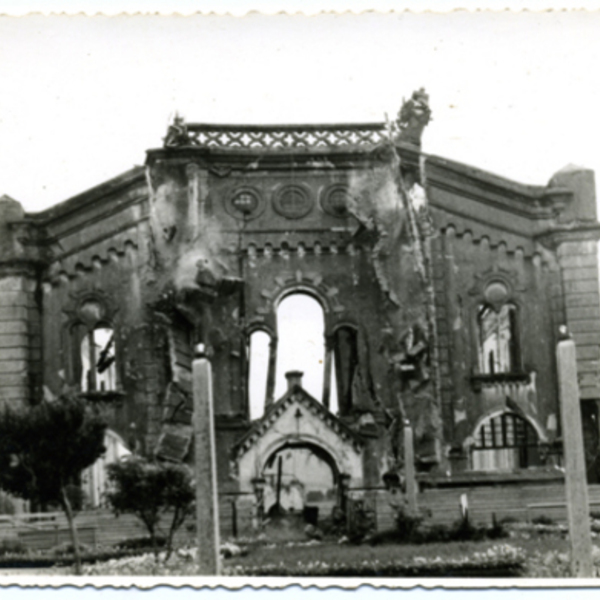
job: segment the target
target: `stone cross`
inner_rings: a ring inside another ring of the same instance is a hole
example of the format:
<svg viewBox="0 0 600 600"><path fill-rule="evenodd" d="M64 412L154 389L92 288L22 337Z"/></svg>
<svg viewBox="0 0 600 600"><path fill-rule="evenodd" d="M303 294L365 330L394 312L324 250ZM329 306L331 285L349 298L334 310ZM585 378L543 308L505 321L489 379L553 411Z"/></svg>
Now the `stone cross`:
<svg viewBox="0 0 600 600"><path fill-rule="evenodd" d="M204 352L204 345L196 345L192 367L194 408L193 422L195 445L196 514L198 553L198 567L200 575L218 575L220 570L219 559L219 524L214 421L211 366Z"/></svg>
<svg viewBox="0 0 600 600"><path fill-rule="evenodd" d="M572 575L576 577L593 577L592 548L591 542L588 493L582 434L582 427L575 345L574 341L567 336L565 327L561 332L565 338L558 342L557 357L560 407L565 468L567 510L571 551L571 565Z"/></svg>

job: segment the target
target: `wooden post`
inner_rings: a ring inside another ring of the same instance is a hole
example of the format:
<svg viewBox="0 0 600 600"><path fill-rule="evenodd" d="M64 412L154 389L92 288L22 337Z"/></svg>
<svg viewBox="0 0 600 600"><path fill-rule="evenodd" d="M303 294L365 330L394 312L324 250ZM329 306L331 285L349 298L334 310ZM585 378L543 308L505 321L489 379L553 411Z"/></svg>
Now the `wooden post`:
<svg viewBox="0 0 600 600"><path fill-rule="evenodd" d="M566 497L571 553L572 576L589 578L593 577L592 549L590 531L589 506L582 433L582 426L577 371L575 343L571 338L566 337L557 344L557 356L560 409L562 426L563 448L565 463ZM567 335L565 327L562 335Z"/></svg>
<svg viewBox="0 0 600 600"><path fill-rule="evenodd" d="M192 369L194 408L193 418L195 446L196 507L199 575L219 575L219 522L217 488L216 459L211 365L205 355L203 345L199 344L195 349Z"/></svg>
<svg viewBox="0 0 600 600"><path fill-rule="evenodd" d="M417 487L414 460L413 430L408 420L405 420L403 435L404 439L404 463L406 490L407 507L410 515L416 516L417 512Z"/></svg>

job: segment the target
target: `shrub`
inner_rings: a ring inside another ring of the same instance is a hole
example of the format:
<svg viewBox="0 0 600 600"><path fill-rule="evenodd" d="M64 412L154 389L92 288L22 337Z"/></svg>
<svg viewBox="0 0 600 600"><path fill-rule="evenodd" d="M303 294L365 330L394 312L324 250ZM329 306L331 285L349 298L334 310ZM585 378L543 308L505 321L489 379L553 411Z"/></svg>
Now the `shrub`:
<svg viewBox="0 0 600 600"><path fill-rule="evenodd" d="M347 534L348 538L351 543L360 543L367 536L375 530L375 515L373 510L368 507L362 499L349 500L349 507L351 502L351 508L349 512L347 524Z"/></svg>
<svg viewBox="0 0 600 600"><path fill-rule="evenodd" d="M64 542L50 549L49 553L58 556L72 555L74 551L73 544L70 542ZM79 550L81 554L89 554L93 552L92 547L86 544L80 543L79 546Z"/></svg>
<svg viewBox="0 0 600 600"><path fill-rule="evenodd" d="M78 549L77 534L69 490L70 485L79 478L82 471L93 464L105 452L104 443L106 424L97 411L92 410L84 400L75 396L63 396L55 400L43 402L26 408L16 409L6 406L0 413L0 488L12 495L43 505L59 504L65 512L75 553L75 571L79 574L81 565Z"/></svg>
<svg viewBox="0 0 600 600"><path fill-rule="evenodd" d="M131 456L107 466L107 474L113 488L106 496L116 515L123 513L131 513L137 516L147 528L155 556L158 560L158 547L157 529L165 512L174 511L166 538L167 558L171 555L174 535L192 510L195 497L195 493L189 468L184 465L152 462L138 456Z"/></svg>
<svg viewBox="0 0 600 600"><path fill-rule="evenodd" d="M0 556L13 555L19 555L27 553L27 547L21 540L17 539L4 539L0 541Z"/></svg>
<svg viewBox="0 0 600 600"><path fill-rule="evenodd" d="M495 521L491 527L472 525L468 519L459 519L450 526L440 524L426 525L422 516L411 516L400 510L396 513L396 529L378 533L372 536L367 540L372 544L387 543L418 544L457 541L479 541L487 539L494 540L505 538L509 536L508 531L499 523Z"/></svg>
<svg viewBox="0 0 600 600"><path fill-rule="evenodd" d="M398 510L396 514L395 524L399 541L403 541L408 542L417 538L419 529L423 521L423 517L419 515L411 515L403 510Z"/></svg>
<svg viewBox="0 0 600 600"><path fill-rule="evenodd" d="M138 550L151 548L154 546L151 538L147 536L142 537L130 538L114 544L114 549L125 550ZM158 535L155 538L154 542L160 549L166 545L166 537Z"/></svg>
<svg viewBox="0 0 600 600"><path fill-rule="evenodd" d="M534 524L543 525L551 525L555 524L555 521L549 517L545 515L542 515L532 518L531 522Z"/></svg>

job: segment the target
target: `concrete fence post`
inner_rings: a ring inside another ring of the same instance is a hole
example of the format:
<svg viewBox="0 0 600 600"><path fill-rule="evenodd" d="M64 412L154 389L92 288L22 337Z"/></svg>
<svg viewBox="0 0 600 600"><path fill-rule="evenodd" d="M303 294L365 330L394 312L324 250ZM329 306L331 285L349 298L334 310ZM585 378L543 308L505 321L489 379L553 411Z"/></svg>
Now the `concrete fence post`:
<svg viewBox="0 0 600 600"><path fill-rule="evenodd" d="M192 368L194 409L193 421L195 448L196 512L199 575L218 575L220 570L219 551L219 518L217 488L216 455L211 365L204 352L204 346L200 344L195 349Z"/></svg>
<svg viewBox="0 0 600 600"><path fill-rule="evenodd" d="M579 388L577 377L576 348L573 340L567 337L558 342L557 357L559 388L559 394L565 468L566 497L572 572L573 577L593 577L592 548L590 530L589 505L584 454ZM561 333L566 336L566 327Z"/></svg>

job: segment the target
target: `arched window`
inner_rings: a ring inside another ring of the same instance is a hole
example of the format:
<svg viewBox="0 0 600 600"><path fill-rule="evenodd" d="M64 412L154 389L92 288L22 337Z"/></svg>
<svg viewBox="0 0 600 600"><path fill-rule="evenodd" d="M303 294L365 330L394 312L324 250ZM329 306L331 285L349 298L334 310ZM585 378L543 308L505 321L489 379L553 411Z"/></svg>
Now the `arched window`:
<svg viewBox="0 0 600 600"><path fill-rule="evenodd" d="M517 309L515 305L508 303L495 307L487 303L479 306L477 318L479 348L478 346L479 369L480 373L490 375L506 373L515 373L520 371L520 361L517 322Z"/></svg>
<svg viewBox="0 0 600 600"><path fill-rule="evenodd" d="M304 293L292 293L284 298L279 304L277 311L277 327L278 343L275 391L275 397L279 399L285 392L287 387L285 373L289 371L300 371L304 372L303 383L304 389L318 400L323 398L326 353L325 351L325 325L324 312L320 303L311 296Z"/></svg>
<svg viewBox="0 0 600 600"><path fill-rule="evenodd" d="M524 418L512 412L505 412L494 416L481 423L475 432L474 439L474 444L471 449L472 453L472 470L505 470L520 469L540 465L541 461L537 433L533 426Z"/></svg>
<svg viewBox="0 0 600 600"><path fill-rule="evenodd" d="M115 391L117 387L114 341L114 332L112 328L100 325L88 331L84 336L81 342L81 390L85 392L104 391Z"/></svg>
<svg viewBox="0 0 600 600"><path fill-rule="evenodd" d="M271 345L272 343L271 336L264 331L258 330L250 334L249 347L249 372L248 376L249 410L249 416L252 421L263 416L267 397L267 386Z"/></svg>
<svg viewBox="0 0 600 600"><path fill-rule="evenodd" d="M64 330L64 339L66 376L71 385L79 385L82 392L117 392L119 386L116 359L117 354L115 333L112 323L116 308L107 296L100 291L87 292L77 300L74 307L64 310L71 318Z"/></svg>

